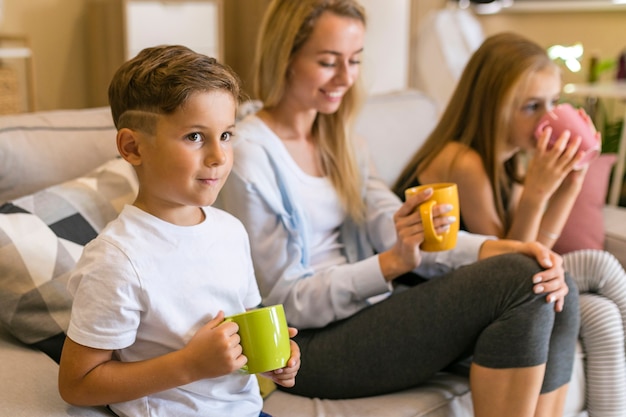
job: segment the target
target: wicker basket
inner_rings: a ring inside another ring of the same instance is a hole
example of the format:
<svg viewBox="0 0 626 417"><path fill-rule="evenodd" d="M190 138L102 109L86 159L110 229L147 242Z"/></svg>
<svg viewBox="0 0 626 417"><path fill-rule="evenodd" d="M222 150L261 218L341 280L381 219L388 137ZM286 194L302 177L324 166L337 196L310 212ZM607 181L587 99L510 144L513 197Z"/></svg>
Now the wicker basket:
<svg viewBox="0 0 626 417"><path fill-rule="evenodd" d="M16 70L12 68L4 66L0 66L0 114L13 114L21 112L21 105L19 85L18 75Z"/></svg>

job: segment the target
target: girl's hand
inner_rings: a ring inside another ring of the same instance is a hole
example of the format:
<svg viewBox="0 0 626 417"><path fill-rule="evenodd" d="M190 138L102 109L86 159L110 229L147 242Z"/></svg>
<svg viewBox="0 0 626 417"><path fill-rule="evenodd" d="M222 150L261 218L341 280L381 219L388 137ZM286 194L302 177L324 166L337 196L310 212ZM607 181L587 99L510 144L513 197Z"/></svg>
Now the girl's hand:
<svg viewBox="0 0 626 417"><path fill-rule="evenodd" d="M578 108L578 113L582 119L586 122L590 131L593 136L593 143L588 148L598 147L596 148L601 150L602 144L601 132L597 131L595 126L593 122L589 116L583 108ZM588 168L590 161L581 166L580 163L575 170ZM586 152L582 152L585 156L587 151Z"/></svg>
<svg viewBox="0 0 626 417"><path fill-rule="evenodd" d="M576 166L566 176L558 192L561 193L568 192L565 190L575 190L579 191L581 187L589 167L589 162L582 165L576 162ZM591 119L583 109L579 108L577 111L580 116L586 123L589 127L590 131L593 132L594 138L598 146L601 146L601 134L596 129ZM581 158L586 155L586 151L580 151L578 156Z"/></svg>
<svg viewBox="0 0 626 417"><path fill-rule="evenodd" d="M290 340L291 348L291 356L285 367L273 371L269 371L261 374L278 384L285 387L293 387L295 384L295 378L300 367L300 351L299 347L295 341ZM292 339L297 333L297 329L290 327L289 330L289 335Z"/></svg>
<svg viewBox="0 0 626 417"><path fill-rule="evenodd" d="M549 144L549 140L552 130L549 126L543 131L538 140L535 152L529 163L524 184L525 189L547 201L563 183L565 179L574 169L577 164L582 160L584 153L578 151L581 141L579 136L572 138L569 131L565 131L550 148ZM582 182L584 174L572 177L575 180L582 177L579 181L572 182L572 181L567 182L579 186L578 182Z"/></svg>
<svg viewBox="0 0 626 417"><path fill-rule="evenodd" d="M597 131L595 126L589 115L587 114L583 108L578 108L578 112L588 125L590 127L591 131L595 133L595 137L599 144L601 143L601 133Z"/></svg>

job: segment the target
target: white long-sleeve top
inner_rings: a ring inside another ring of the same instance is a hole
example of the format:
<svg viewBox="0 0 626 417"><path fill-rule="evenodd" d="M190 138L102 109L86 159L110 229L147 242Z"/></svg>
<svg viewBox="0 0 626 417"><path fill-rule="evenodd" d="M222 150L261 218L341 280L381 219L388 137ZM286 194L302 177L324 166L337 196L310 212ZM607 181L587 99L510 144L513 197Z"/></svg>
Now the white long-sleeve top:
<svg viewBox="0 0 626 417"><path fill-rule="evenodd" d="M313 225L306 217L299 201L294 199L293 180L287 172L281 159L286 152L281 141L263 121L254 115L249 115L237 125L237 137L234 144L234 167L220 197L220 205L241 220L248 231L256 276L265 305L283 303L290 325L300 328L317 328L350 316L369 305L371 297L388 293L391 288L382 275L377 254L391 248L397 239L392 215L401 207L401 201L370 169L369 157L365 148L360 149L359 163L364 180L362 195L366 203L366 222L359 225L349 219L341 226L340 237L347 263L315 271L310 264L311 249L309 238ZM488 237L461 232L455 249L443 252L423 252L421 265L415 271L424 277L433 277L477 260L479 248Z"/></svg>

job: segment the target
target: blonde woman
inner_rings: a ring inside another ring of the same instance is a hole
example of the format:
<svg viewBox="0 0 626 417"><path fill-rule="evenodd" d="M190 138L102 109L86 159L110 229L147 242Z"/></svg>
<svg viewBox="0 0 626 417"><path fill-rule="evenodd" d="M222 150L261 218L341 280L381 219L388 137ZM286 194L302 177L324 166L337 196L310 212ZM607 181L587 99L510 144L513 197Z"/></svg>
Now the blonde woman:
<svg viewBox="0 0 626 417"><path fill-rule="evenodd" d="M360 64L364 50L365 12L355 0L274 0L269 7L260 33L256 69L256 93L265 107L238 124L233 171L223 191L223 206L242 220L250 235L253 260L264 304L283 303L290 324L300 329L296 340L301 348L302 362L296 386L288 391L301 395L326 398L353 398L392 392L416 386L458 360L473 354L470 379L476 416L505 416L561 415L572 366L578 323L577 289L562 272L560 257L540 244L498 240L462 233L456 250L436 254L419 251L423 236L422 220L413 210L432 193L430 189L403 204L383 183L370 175L367 153L362 142L352 135L351 125L358 108ZM431 280L405 291L391 294L393 280L415 270ZM448 207L442 206L436 211L438 229L449 227Z"/></svg>
<svg viewBox="0 0 626 417"><path fill-rule="evenodd" d="M549 130L536 141L534 133L540 118L558 102L561 89L561 75L559 69L540 46L522 36L511 33L501 33L488 38L470 59L448 105L433 132L405 168L393 190L400 196L405 188L419 184L444 181L457 182L459 189L462 227L471 232L524 241L538 241L551 248L561 232L580 190L587 168L574 169L584 155L577 150L581 139L564 132L552 148L548 147ZM626 274L617 260L606 251L585 250L565 254L564 268L573 275L581 295L581 337L586 351L587 408L591 416L626 416L626 361L624 352L626 317ZM604 297L592 297L586 293L598 293Z"/></svg>

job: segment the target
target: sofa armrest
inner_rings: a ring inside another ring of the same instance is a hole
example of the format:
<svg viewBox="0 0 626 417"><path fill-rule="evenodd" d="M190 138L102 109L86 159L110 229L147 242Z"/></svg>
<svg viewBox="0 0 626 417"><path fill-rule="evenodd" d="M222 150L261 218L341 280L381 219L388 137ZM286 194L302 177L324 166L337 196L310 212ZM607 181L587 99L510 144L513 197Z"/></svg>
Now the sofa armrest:
<svg viewBox="0 0 626 417"><path fill-rule="evenodd" d="M605 241L605 250L613 254L620 262L626 268L626 207L613 206L607 205L604 209Z"/></svg>

